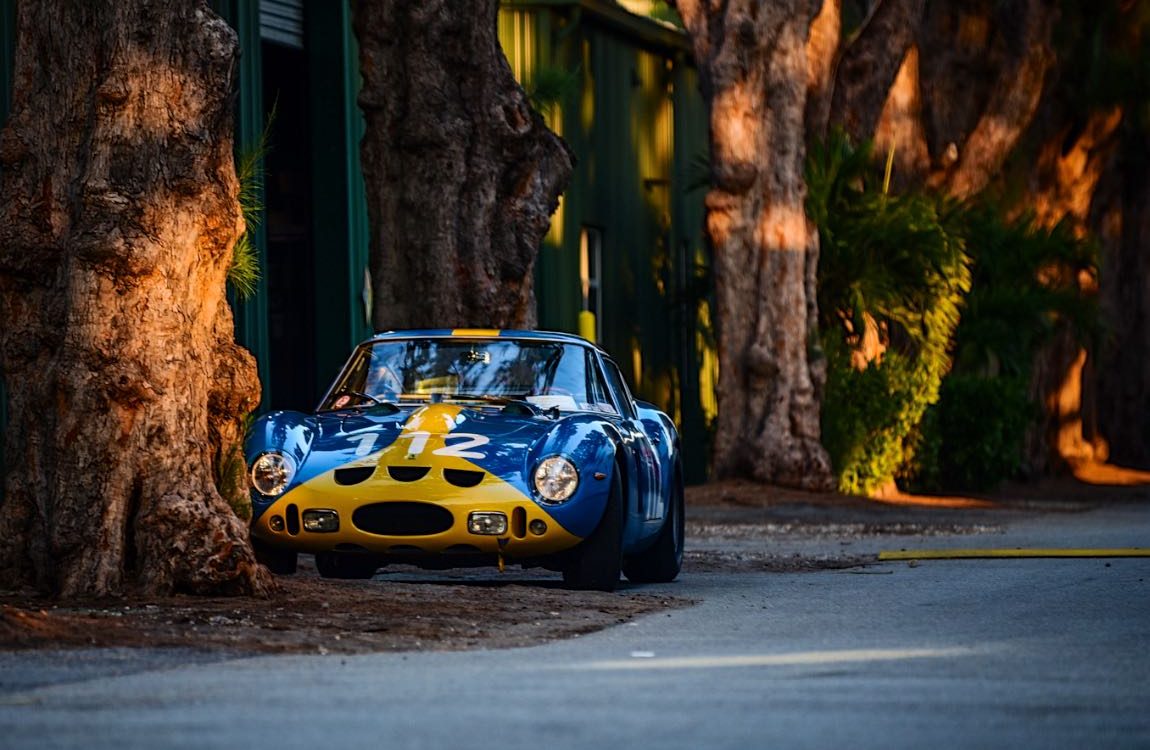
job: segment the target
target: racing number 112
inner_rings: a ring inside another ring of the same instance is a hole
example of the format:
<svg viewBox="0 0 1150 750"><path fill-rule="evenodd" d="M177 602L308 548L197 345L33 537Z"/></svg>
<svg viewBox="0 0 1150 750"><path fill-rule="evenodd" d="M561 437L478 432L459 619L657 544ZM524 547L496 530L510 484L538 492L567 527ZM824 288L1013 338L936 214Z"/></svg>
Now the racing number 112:
<svg viewBox="0 0 1150 750"><path fill-rule="evenodd" d="M486 436L468 433L453 433L444 437L445 445L432 451L432 455L470 459L486 459L486 454L472 449L488 444L491 440ZM414 459L423 453L432 434L424 431L416 431L403 435L411 440L406 457L410 459ZM457 439L454 444L448 445L447 440Z"/></svg>

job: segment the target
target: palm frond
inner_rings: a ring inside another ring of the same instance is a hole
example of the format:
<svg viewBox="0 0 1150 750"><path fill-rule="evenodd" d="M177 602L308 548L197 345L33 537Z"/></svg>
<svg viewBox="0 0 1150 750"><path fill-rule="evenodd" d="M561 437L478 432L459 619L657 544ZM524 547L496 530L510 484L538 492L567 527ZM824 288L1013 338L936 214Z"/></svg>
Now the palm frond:
<svg viewBox="0 0 1150 750"><path fill-rule="evenodd" d="M227 278L240 299L247 299L257 292L261 272L257 248L253 241L253 236L261 221L264 208L264 161L269 149L270 132L276 116L276 109L274 106L257 141L238 154L236 169L239 186L238 198L245 223L245 232L235 243Z"/></svg>

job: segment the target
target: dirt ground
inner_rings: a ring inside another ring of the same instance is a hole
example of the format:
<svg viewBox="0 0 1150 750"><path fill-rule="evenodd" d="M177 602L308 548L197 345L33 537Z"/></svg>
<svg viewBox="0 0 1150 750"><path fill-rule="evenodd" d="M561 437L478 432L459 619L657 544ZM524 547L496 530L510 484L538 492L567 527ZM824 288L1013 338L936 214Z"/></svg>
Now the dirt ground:
<svg viewBox="0 0 1150 750"><path fill-rule="evenodd" d="M651 593L641 586L624 585L614 594L562 590L558 574L509 568L506 573L483 569L437 573L387 567L371 581L321 580L307 556L303 556L298 574L278 578L282 591L274 598L132 597L62 604L25 592L0 590L0 650L87 647L185 647L229 653L346 653L432 649L447 650L524 646L589 633L642 615L691 605L689 598ZM874 557L853 555L831 543L818 555L772 553L772 540L819 537L847 546L852 538L875 534L960 534L987 530L1013 513L1082 511L1101 503L1150 501L1150 473L1098 471L1091 475L1007 487L992 496L957 498L915 497L895 494L880 500L788 490L740 482L713 483L687 490L688 548L683 572L757 570L796 572L867 565ZM725 551L730 539L752 553Z"/></svg>

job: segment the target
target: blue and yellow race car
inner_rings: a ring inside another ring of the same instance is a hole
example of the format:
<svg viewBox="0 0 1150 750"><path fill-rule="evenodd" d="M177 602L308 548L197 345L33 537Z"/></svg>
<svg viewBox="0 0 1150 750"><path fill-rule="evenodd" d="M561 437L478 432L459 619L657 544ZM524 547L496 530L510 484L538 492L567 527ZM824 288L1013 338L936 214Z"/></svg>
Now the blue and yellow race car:
<svg viewBox="0 0 1150 750"><path fill-rule="evenodd" d="M560 570L568 587L614 591L622 572L634 582L671 582L679 573L683 556L684 510L679 434L671 420L654 406L633 399L616 364L601 349L574 335L546 332L455 329L381 333L358 346L314 413L283 411L266 414L251 427L245 446L253 501L252 541L259 559L276 573L294 573L298 553L313 553L319 573L328 578L370 578L383 565L400 562L431 568L516 564Z"/></svg>

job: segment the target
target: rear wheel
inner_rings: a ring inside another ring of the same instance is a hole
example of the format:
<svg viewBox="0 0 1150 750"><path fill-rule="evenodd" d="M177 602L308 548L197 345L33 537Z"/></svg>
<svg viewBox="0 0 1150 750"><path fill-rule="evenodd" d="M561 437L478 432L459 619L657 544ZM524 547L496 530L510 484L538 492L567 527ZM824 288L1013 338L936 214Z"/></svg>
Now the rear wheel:
<svg viewBox="0 0 1150 750"><path fill-rule="evenodd" d="M316 552L315 557L316 567L321 577L327 578L350 579L371 579L379 567L378 560L370 555L333 552Z"/></svg>
<svg viewBox="0 0 1150 750"><path fill-rule="evenodd" d="M258 539L252 538L251 542L257 562L267 567L273 574L282 575L290 575L296 573L298 556L295 551L274 547Z"/></svg>
<svg viewBox="0 0 1150 750"><path fill-rule="evenodd" d="M572 559L563 571L564 582L569 588L581 590L615 591L619 581L622 561L622 538L624 522L624 506L621 473L616 466L606 507L599 525L582 543L575 551Z"/></svg>
<svg viewBox="0 0 1150 750"><path fill-rule="evenodd" d="M653 545L643 552L625 561L623 571L630 581L640 583L656 583L669 582L675 579L681 570L684 544L684 495L680 468L676 467L673 476L673 482L668 500L668 512L662 528Z"/></svg>

